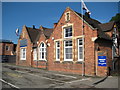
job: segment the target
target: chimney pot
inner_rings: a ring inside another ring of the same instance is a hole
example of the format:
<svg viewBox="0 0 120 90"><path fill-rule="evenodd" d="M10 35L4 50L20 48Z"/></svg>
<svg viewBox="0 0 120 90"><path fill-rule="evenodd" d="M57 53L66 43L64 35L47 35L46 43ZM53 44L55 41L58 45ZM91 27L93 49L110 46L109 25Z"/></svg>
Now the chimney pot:
<svg viewBox="0 0 120 90"><path fill-rule="evenodd" d="M85 12L85 16L89 18L90 18L90 17L89 13Z"/></svg>
<svg viewBox="0 0 120 90"><path fill-rule="evenodd" d="M35 25L33 25L33 29L35 29Z"/></svg>
<svg viewBox="0 0 120 90"><path fill-rule="evenodd" d="M54 29L57 25L57 23L54 23Z"/></svg>

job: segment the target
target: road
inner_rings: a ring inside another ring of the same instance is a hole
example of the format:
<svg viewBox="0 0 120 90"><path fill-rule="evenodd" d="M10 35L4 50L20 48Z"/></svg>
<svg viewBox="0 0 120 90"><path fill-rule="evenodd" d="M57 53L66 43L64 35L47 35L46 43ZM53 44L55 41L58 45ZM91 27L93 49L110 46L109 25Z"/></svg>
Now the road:
<svg viewBox="0 0 120 90"><path fill-rule="evenodd" d="M80 82L90 80L90 78L88 77L83 77L79 75L71 75L60 73L39 69L34 69L36 68L30 69L18 67L13 65L3 64L2 67L2 79L0 81L3 83L2 88L15 88L19 89L24 88L94 88L94 87L84 84L77 83Z"/></svg>

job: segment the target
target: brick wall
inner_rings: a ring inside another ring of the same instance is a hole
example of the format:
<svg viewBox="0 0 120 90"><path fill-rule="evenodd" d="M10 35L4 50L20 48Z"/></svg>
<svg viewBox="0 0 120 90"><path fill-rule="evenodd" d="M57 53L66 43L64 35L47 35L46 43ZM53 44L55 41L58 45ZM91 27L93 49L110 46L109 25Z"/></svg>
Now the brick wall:
<svg viewBox="0 0 120 90"><path fill-rule="evenodd" d="M98 53L96 49L99 45L100 50L103 51L105 50L107 57L107 63L110 67L111 63L111 55L112 57L111 50L111 43L106 43L107 39L106 41L102 40L99 41L99 40L95 42L95 39L96 41L98 31L87 24L89 23L84 22L84 28L82 27L83 25L81 18L73 11L69 8L67 8L62 15L58 23L55 25L54 30L50 38L46 41L47 40L45 36L42 33L37 43L38 47L37 46L37 51L39 54L38 49L40 45L42 41L43 42L46 44L47 53L46 54L46 60L39 60L38 55L37 56L37 61L35 60L33 60L33 51L32 47L33 45L31 42L25 27L24 25L23 30L19 40L18 40L16 60L17 60L17 63L15 64L20 65L29 66L41 68L47 69L53 71L61 71L70 73L74 73L82 75L88 75L92 76L97 74L97 75L101 76L105 76L107 71L107 67L97 67L97 63L96 63L98 59L97 60ZM66 40L72 40L72 55L73 61L64 61L64 41ZM23 39L27 39L28 43L27 48L26 46L27 52L27 56L26 60L20 60L20 40L22 40ZM78 39L79 39L82 38L84 39L84 62L78 62ZM67 26L72 26L72 38L66 39L68 38L64 38L64 27L69 27ZM56 45L55 45L58 40L60 43L60 61L56 61ZM70 20L68 21L64 20L66 19L65 16L68 11L70 14ZM49 42L50 46L47 45Z"/></svg>
<svg viewBox="0 0 120 90"><path fill-rule="evenodd" d="M92 28L88 26L88 25L84 23L84 36L85 34L84 38L85 44L84 43L84 48L85 52L84 53L85 56L84 61L85 59L84 66L85 66L83 70L82 66L82 62L78 62L78 53L77 40L78 38L82 38L83 37L82 34L82 20L72 11L71 11L68 7L64 13L65 13L69 11L70 11L70 17L72 17L69 22L65 22L65 14L63 14L56 27L54 31L49 40L51 46L49 47L48 48L48 57L49 55L48 60L49 60L48 63L48 69L50 70L61 71L75 73L80 74L84 73L86 75L94 75L95 71L95 65L94 67L95 60L95 56L94 47L95 45L93 40L92 42L92 37L97 37L97 32L96 30L92 30ZM61 27L66 26L72 25L73 30L72 34L73 32L73 37L71 38L73 42L73 50L72 48L73 56L73 61L68 62L64 61L64 40L65 40L63 36L63 28ZM60 41L60 63L59 61L55 61L55 41ZM54 37L54 40L52 40L52 37Z"/></svg>
<svg viewBox="0 0 120 90"><path fill-rule="evenodd" d="M103 53L102 56L106 56L107 58L107 67L105 67L97 66L97 75L102 76L103 76L107 75L108 69L109 66L112 70L112 42L111 41L107 41L103 39L99 39L101 40L97 40L96 43L96 47L100 48L98 49L100 50L96 51L97 53L98 54L98 52L102 52ZM100 55L98 55L98 56L99 56ZM97 60L98 60L98 59L97 58Z"/></svg>
<svg viewBox="0 0 120 90"><path fill-rule="evenodd" d="M46 59L47 60L39 60L39 53L38 55L39 51L38 52L39 48L39 47L42 42L46 44L46 50L47 52L47 45L46 38L43 33L42 35L41 33L41 35L38 41L37 54L37 60L33 60L32 63L33 68L34 67L46 69L47 68L47 64L46 66L48 59L47 58L48 56L46 52Z"/></svg>
<svg viewBox="0 0 120 90"><path fill-rule="evenodd" d="M13 50L14 48L14 44L12 43L0 43L1 49L0 48L1 52L0 50L0 55L13 55L14 54ZM6 50L6 46L8 46L8 50Z"/></svg>
<svg viewBox="0 0 120 90"><path fill-rule="evenodd" d="M16 61L17 59L16 64L18 65L27 66L31 66L32 58L31 51L32 53L31 49L32 51L32 44L30 39L26 30L26 27L24 26L19 40L18 41L17 48ZM26 49L26 60L21 60L20 57L20 40L24 40L22 39L27 39L27 46L25 47Z"/></svg>

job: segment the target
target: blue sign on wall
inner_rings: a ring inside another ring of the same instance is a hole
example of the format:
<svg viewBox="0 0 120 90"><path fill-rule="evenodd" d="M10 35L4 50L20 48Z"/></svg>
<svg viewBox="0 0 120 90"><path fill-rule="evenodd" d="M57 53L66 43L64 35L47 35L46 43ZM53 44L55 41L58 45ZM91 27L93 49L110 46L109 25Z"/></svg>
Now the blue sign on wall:
<svg viewBox="0 0 120 90"><path fill-rule="evenodd" d="M20 40L20 47L26 47L27 45L27 39L22 39L24 40Z"/></svg>
<svg viewBox="0 0 120 90"><path fill-rule="evenodd" d="M98 56L98 66L106 66L106 56Z"/></svg>

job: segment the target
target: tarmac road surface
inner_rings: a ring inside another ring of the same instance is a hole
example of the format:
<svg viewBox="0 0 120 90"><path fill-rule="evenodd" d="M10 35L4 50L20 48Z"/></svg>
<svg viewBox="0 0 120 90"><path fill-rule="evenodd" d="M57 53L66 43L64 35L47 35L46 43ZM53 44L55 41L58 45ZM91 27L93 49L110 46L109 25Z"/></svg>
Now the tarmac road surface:
<svg viewBox="0 0 120 90"><path fill-rule="evenodd" d="M84 84L80 83L82 84L78 83L79 82L86 81L90 79L89 77L83 77L79 75L68 75L54 72L38 69L31 69L21 68L18 66L14 66L6 64L3 64L2 69L2 77L1 82L3 82L3 86L1 87L6 88L19 88L17 89L24 88L94 88L94 87Z"/></svg>

